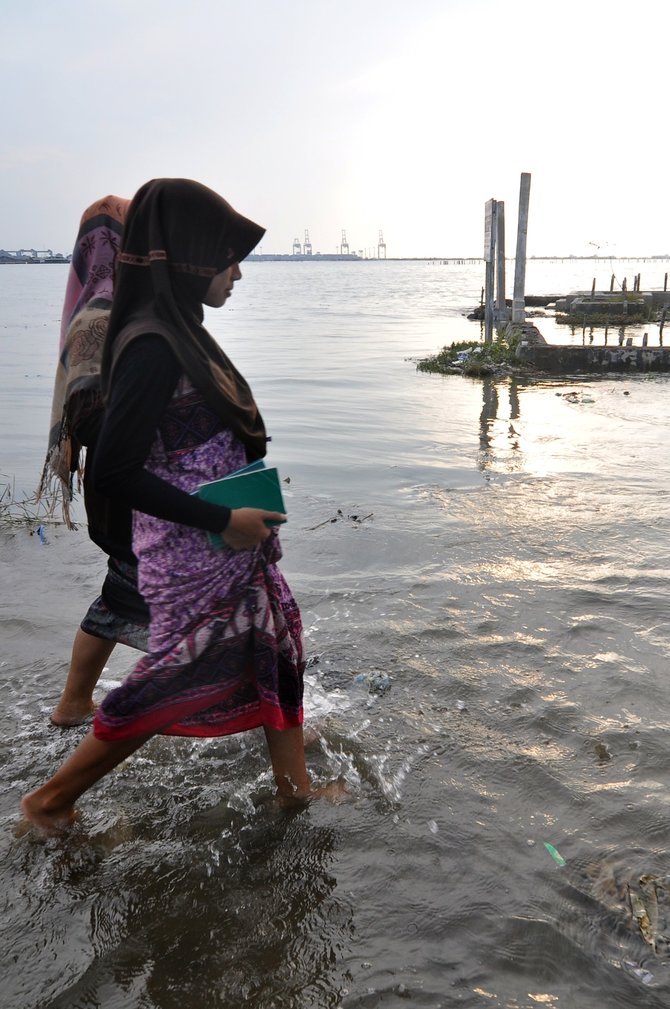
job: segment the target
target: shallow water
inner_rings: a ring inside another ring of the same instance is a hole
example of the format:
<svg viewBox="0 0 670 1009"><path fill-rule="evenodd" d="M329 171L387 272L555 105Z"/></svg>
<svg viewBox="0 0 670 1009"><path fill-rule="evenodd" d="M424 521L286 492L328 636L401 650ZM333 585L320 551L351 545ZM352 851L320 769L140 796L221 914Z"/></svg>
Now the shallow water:
<svg viewBox="0 0 670 1009"><path fill-rule="evenodd" d="M65 842L13 837L18 797L57 767L83 730L57 731L46 722L64 676L74 626L100 584L103 562L84 534L49 526L45 545L28 525L0 529L3 709L0 855L3 1005L10 1009L257 1007L456 1006L663 1007L670 1001L670 975L662 943L652 951L630 910L643 873L667 877L669 823L667 706L670 463L662 426L670 386L666 377L497 384L417 373L411 360L474 332L463 315L479 297L479 269L435 264L277 264L250 264L231 304L209 322L251 383L273 436L272 457L289 478L283 568L303 608L309 655L306 713L314 734L309 761L319 782L342 776L351 800L288 814L275 807L262 741L255 732L225 740L154 740L81 801L82 821ZM0 278L16 294L1 325L0 472L16 474L18 487L32 487L42 461L63 269L30 267L12 281ZM134 652L118 647L99 692L118 682L132 665ZM574 264L554 264L543 291L591 285L566 278ZM567 864L559 867L543 844L553 844Z"/></svg>

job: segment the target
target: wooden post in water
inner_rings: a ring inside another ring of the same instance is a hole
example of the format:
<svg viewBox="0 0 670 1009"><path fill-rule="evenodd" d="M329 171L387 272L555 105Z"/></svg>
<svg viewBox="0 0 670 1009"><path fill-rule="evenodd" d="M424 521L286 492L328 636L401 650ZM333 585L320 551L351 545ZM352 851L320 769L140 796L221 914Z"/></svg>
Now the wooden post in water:
<svg viewBox="0 0 670 1009"><path fill-rule="evenodd" d="M505 230L504 201L496 201L495 215L496 225L496 241L495 245L496 261L496 321L501 322L507 320L505 281Z"/></svg>
<svg viewBox="0 0 670 1009"><path fill-rule="evenodd" d="M485 235L484 248L485 270L485 310L484 314L485 328L485 343L492 343L493 321L494 268L494 258L496 231L496 202L493 198L485 203Z"/></svg>
<svg viewBox="0 0 670 1009"><path fill-rule="evenodd" d="M518 216L518 223L512 315L512 323L523 323L525 319L525 286L526 250L530 187L531 177L530 173L521 173Z"/></svg>

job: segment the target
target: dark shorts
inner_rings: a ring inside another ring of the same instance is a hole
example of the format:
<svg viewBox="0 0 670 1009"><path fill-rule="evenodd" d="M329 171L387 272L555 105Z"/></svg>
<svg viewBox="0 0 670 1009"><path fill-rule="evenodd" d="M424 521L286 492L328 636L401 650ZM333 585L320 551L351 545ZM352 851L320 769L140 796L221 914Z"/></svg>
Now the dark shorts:
<svg viewBox="0 0 670 1009"><path fill-rule="evenodd" d="M109 557L107 574L100 595L90 606L80 626L82 630L91 635L107 640L121 643L145 652L148 650L149 621L149 610L139 591L137 583L137 566Z"/></svg>

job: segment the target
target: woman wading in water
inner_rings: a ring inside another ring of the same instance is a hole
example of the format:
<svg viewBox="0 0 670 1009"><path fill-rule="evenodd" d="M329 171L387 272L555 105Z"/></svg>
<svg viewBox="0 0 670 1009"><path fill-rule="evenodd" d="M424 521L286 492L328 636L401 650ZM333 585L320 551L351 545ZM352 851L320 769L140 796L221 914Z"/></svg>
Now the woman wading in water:
<svg viewBox="0 0 670 1009"><path fill-rule="evenodd" d="M53 777L22 800L22 812L31 823L47 831L61 829L74 821L77 798L154 735L219 736L263 726L279 797L305 799L313 794L305 764L302 727L303 655L301 619L297 605L276 564L282 554L277 534L265 521L283 522L285 515L253 508L228 509L191 496L200 484L222 477L266 454L265 428L248 384L203 326L203 305L221 307L241 277L239 263L255 248L265 230L239 214L216 193L190 180L165 179L149 182L138 191L129 208L118 258L111 316L103 353L101 380L107 408L98 440L92 476L96 491L133 508L132 550L137 558L139 588L150 609L149 650L121 686L110 693L97 710L92 730ZM209 533L221 534L223 549L210 545Z"/></svg>
<svg viewBox="0 0 670 1009"><path fill-rule="evenodd" d="M75 635L68 675L63 692L51 716L51 723L65 728L87 721L96 709L92 695L105 664L118 641L142 651L147 651L149 611L137 588L137 562L132 552L130 507L96 494L91 481L96 442L104 414L100 385L102 350L110 314L117 253L130 200L109 194L90 205L83 213L73 251L64 301L47 452L37 496L47 500L53 511L60 502L66 526L75 529L70 513L75 473L78 488L83 487L89 537L108 555L108 569L100 594L89 607Z"/></svg>

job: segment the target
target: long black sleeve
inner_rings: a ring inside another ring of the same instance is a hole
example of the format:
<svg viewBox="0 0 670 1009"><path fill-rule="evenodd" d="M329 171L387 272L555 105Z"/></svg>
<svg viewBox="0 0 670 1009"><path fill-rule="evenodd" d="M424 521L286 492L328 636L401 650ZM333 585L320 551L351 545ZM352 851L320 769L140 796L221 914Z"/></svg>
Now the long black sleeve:
<svg viewBox="0 0 670 1009"><path fill-rule="evenodd" d="M123 352L115 367L110 397L96 446L92 476L95 489L109 498L122 501L133 509L164 519L216 533L224 530L230 518L230 509L205 502L168 483L144 468L160 422L175 389L181 373L180 366L165 340L157 334L147 334L133 340Z"/></svg>

